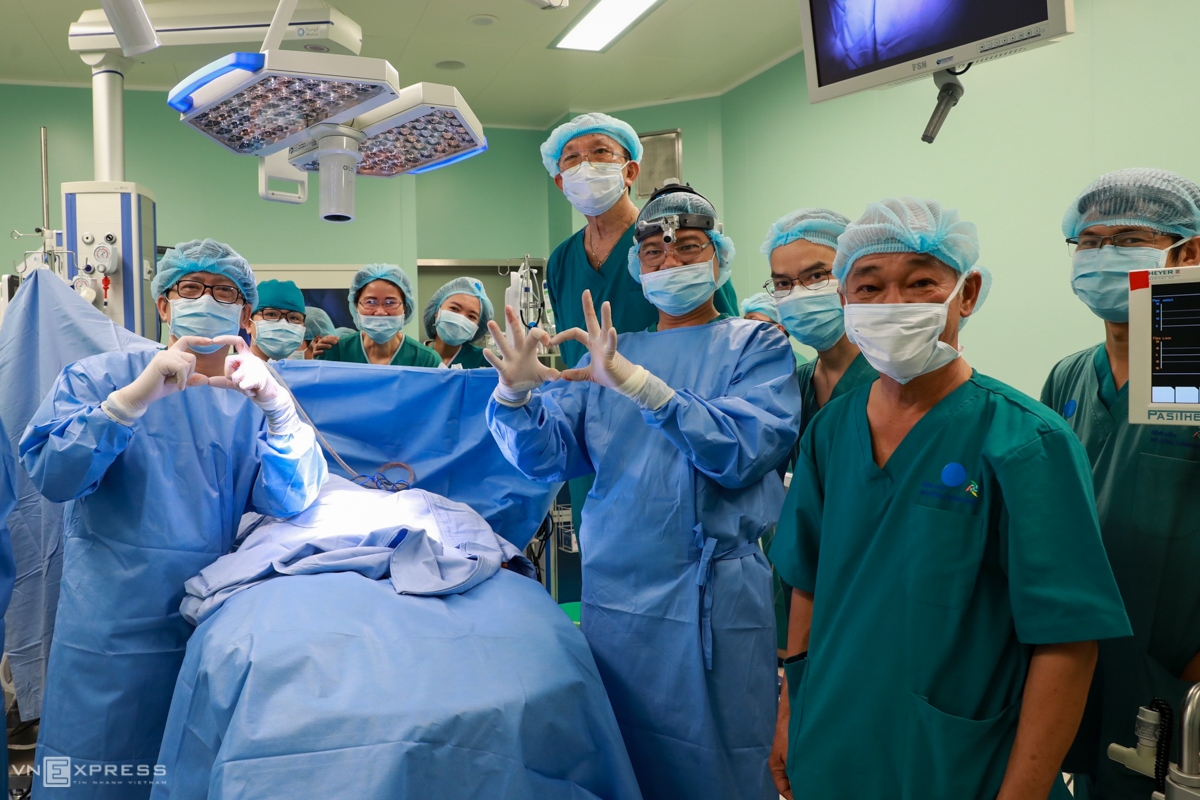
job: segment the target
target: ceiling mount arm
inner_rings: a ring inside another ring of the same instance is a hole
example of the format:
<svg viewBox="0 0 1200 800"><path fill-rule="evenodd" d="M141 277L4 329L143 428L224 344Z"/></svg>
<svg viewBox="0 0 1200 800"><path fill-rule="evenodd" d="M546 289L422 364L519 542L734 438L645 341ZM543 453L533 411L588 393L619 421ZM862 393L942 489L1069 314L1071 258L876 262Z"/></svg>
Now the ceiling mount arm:
<svg viewBox="0 0 1200 800"><path fill-rule="evenodd" d="M279 49L283 41L298 2L298 0L280 0L260 52Z"/></svg>

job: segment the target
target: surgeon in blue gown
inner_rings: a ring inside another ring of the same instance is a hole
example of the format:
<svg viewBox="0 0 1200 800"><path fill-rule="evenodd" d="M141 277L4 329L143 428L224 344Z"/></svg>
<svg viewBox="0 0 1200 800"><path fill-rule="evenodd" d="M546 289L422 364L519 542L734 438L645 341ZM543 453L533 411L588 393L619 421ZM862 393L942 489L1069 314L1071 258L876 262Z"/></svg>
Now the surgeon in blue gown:
<svg viewBox="0 0 1200 800"><path fill-rule="evenodd" d="M493 327L502 355L486 354L501 376L487 413L492 432L508 460L533 479L559 481L596 473L580 529L583 580L581 625L595 656L644 795L648 799L692 797L765 800L775 796L767 765L776 703L775 642L770 570L758 541L778 517L784 494L776 467L797 438L800 402L791 347L777 328L720 314L712 301L719 285L729 279L733 243L717 230L715 209L695 191L676 184L653 196L642 211L628 261L630 272L659 312L658 323L646 331L617 335L608 302L598 319L589 293L583 294L587 330L562 331L553 341L576 341L588 349L578 367L562 373L563 382L541 386L560 375L536 361L537 345L551 341L543 331L523 336L512 309L505 309L516 338L510 346Z"/></svg>
<svg viewBox="0 0 1200 800"><path fill-rule="evenodd" d="M257 298L254 276L242 256L211 239L180 244L165 255L152 285L161 318L172 328L168 350L104 353L67 366L29 424L20 443L20 456L36 488L54 502L74 501L66 515L63 575L39 738L38 757L70 757L72 766L70 788L49 788L35 780L34 797L135 798L149 795L166 716L191 627L179 614L184 582L229 550L242 514L249 510L284 518L308 508L328 474L311 428L299 420L292 400L236 334L246 325Z"/></svg>
<svg viewBox="0 0 1200 800"><path fill-rule="evenodd" d="M4 614L7 610L12 596L15 579L15 564L10 533L5 522L17 503L17 465L3 423L0 421L0 643L4 638ZM4 746L0 759L4 775L8 774L7 748L4 733L0 731L0 745Z"/></svg>

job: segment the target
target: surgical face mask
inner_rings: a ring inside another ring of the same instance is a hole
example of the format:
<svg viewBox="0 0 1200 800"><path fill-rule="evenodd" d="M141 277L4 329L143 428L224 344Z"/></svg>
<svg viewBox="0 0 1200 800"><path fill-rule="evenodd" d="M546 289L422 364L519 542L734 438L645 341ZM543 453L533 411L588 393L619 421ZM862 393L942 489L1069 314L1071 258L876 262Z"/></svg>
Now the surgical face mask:
<svg viewBox="0 0 1200 800"><path fill-rule="evenodd" d="M624 164L603 162L599 163L583 162L576 167L561 174L564 193L570 203L584 216L597 216L612 208L626 191L623 172Z"/></svg>
<svg viewBox="0 0 1200 800"><path fill-rule="evenodd" d="M356 314L359 327L370 338L378 344L385 344L395 337L403 327L405 322L405 316L401 314L396 316L364 316Z"/></svg>
<svg viewBox="0 0 1200 800"><path fill-rule="evenodd" d="M714 273L714 263L711 259L702 263L662 269L641 275L643 294L649 302L665 313L672 316L682 316L694 310L711 298L717 289Z"/></svg>
<svg viewBox="0 0 1200 800"><path fill-rule="evenodd" d="M1116 323L1128 323L1129 281L1128 276L1131 271L1162 269L1166 266L1169 251L1189 241L1185 238L1165 250L1151 247L1126 247L1106 246L1094 249L1075 250L1072 267L1072 287L1077 296L1101 319Z"/></svg>
<svg viewBox="0 0 1200 800"><path fill-rule="evenodd" d="M255 320L255 343L262 352L270 359L281 360L287 358L303 345L305 330L304 326L290 323L285 320L272 321L264 320Z"/></svg>
<svg viewBox="0 0 1200 800"><path fill-rule="evenodd" d="M816 290L810 290L800 286L795 287L789 295L776 301L776 308L788 333L802 343L822 352L829 350L839 341L845 331L844 317L837 280L831 280L828 285Z"/></svg>
<svg viewBox="0 0 1200 800"><path fill-rule="evenodd" d="M243 304L223 304L206 294L196 299L177 299L168 301L171 309L170 332L174 337L195 336L209 338L226 335L236 335L240 332ZM204 346L194 345L190 349L197 353L210 354L228 346L215 344Z"/></svg>
<svg viewBox="0 0 1200 800"><path fill-rule="evenodd" d="M934 371L956 360L961 354L959 350L939 339L945 328L950 305L964 284L969 272L962 275L947 300L941 303L848 303L844 308L845 327L849 340L858 346L866 359L876 370L904 385L917 377Z"/></svg>
<svg viewBox="0 0 1200 800"><path fill-rule="evenodd" d="M478 330L478 325L463 315L447 310L439 310L435 326L438 337L447 344L454 346L461 345L474 338Z"/></svg>

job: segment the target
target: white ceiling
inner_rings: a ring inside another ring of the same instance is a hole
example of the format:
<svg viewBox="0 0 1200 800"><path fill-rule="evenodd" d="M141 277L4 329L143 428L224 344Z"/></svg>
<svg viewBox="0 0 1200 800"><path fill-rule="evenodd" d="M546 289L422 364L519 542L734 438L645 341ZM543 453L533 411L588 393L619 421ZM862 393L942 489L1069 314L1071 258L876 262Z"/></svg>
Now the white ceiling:
<svg viewBox="0 0 1200 800"><path fill-rule="evenodd" d="M402 85L423 81L455 84L484 124L545 129L568 111L610 110L720 94L801 49L798 0L667 0L604 54L553 50L547 47L586 7L589 0L572 0L568 9L544 12L525 0L331 0L332 4L361 25L365 36L362 55L388 59L398 70ZM85 10L99 7L99 0L0 0L0 82L88 86L89 70L67 47L67 28ZM137 65L127 73L127 88L167 90L203 63L169 62ZM434 68L435 62L459 60L467 67L453 71ZM486 27L473 24L469 18L481 14L493 15L498 21Z"/></svg>

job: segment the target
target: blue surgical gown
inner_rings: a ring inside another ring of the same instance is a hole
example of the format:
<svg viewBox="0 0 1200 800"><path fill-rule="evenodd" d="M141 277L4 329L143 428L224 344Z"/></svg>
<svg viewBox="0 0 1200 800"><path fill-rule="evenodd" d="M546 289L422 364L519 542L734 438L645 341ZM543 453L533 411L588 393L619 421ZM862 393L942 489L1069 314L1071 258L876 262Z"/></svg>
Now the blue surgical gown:
<svg viewBox="0 0 1200 800"><path fill-rule="evenodd" d="M7 609L12 596L15 577L15 565L10 534L5 521L17 503L17 469L16 460L2 422L0 422L0 643L4 640L5 630L3 616ZM0 760L4 775L8 774L7 748L4 733L0 731L0 745L3 749Z"/></svg>
<svg viewBox="0 0 1200 800"><path fill-rule="evenodd" d="M1130 628L1099 535L1085 453L1059 417L1013 388L977 373L924 414L881 468L875 462L867 414L868 384L826 404L805 433L783 514L793 533L776 537L770 555L784 582L815 595L808 655L785 661L791 712L787 772L797 798L867 797L912 800L993 800L1000 788L1017 728L1024 684L1034 646L1127 636Z"/></svg>
<svg viewBox="0 0 1200 800"><path fill-rule="evenodd" d="M1094 797L1116 800L1150 797L1154 781L1107 759L1107 746L1114 742L1131 747L1137 744L1134 728L1138 707L1162 697L1180 714L1188 685L1179 677L1200 650L1200 512L1195 503L1200 480L1200 438L1195 427L1130 425L1128 384L1117 391L1104 345L1098 345L1064 359L1052 371L1043 390L1042 401L1063 416L1088 452L1102 535L1133 627L1134 637L1103 642L1089 704L1068 767L1095 778ZM1179 741L1175 738L1173 761L1179 759Z"/></svg>
<svg viewBox="0 0 1200 800"><path fill-rule="evenodd" d="M243 512L250 510L285 518L303 510L314 500L327 473L324 459L308 426L286 437L268 436L264 415L248 398L229 390L197 386L155 402L131 428L114 422L99 407L109 393L132 382L154 357L154 351L94 355L66 367L32 419L20 443L20 457L36 488L52 502L74 501L66 514L64 567L39 737L38 756L69 756L76 771L103 763L94 781L76 775L70 789L47 789L35 780L35 796L123 799L148 796L151 785L137 783L138 768L153 768L191 626L178 614L186 581L229 549ZM133 778L103 776L103 766L124 767Z"/></svg>
<svg viewBox="0 0 1200 800"><path fill-rule="evenodd" d="M553 482L596 473L579 530L583 581L581 625L596 658L642 790L647 799L693 797L765 800L776 796L767 766L776 709L775 645L770 569L757 541L778 517L784 494L775 466L790 450L797 435L800 400L791 348L777 329L746 320L725 318L704 326L620 335L618 348L631 362L644 366L676 390L675 396L657 411L644 411L620 393L589 383L543 385L522 408L488 404L489 425L505 456L527 476Z"/></svg>

